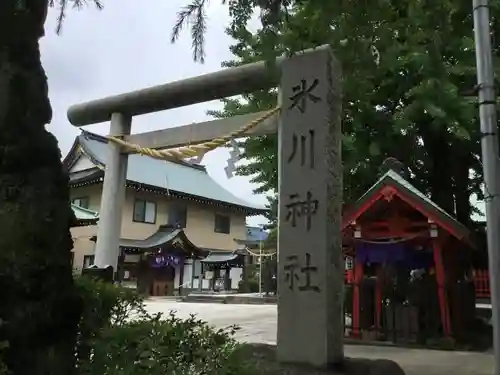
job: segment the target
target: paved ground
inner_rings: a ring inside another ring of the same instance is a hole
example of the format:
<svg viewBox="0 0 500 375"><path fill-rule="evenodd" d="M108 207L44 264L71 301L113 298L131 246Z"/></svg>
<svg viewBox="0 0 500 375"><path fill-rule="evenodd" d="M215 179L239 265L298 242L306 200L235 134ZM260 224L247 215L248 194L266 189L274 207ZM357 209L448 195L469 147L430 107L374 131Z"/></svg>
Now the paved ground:
<svg viewBox="0 0 500 375"><path fill-rule="evenodd" d="M447 375L451 373L455 375L493 375L493 359L491 355L484 353L438 351L375 346L350 345L345 348L346 356L353 357L376 358L384 358L394 360L402 366L408 375ZM174 309L179 317L187 317L191 314L195 314L200 318L218 327L222 327L234 324L240 325L241 329L237 334L237 338L242 341L251 342L275 344L276 338L276 305L250 305L194 303L185 303L168 300L153 300L147 302L148 310L152 312L163 312L167 313Z"/></svg>

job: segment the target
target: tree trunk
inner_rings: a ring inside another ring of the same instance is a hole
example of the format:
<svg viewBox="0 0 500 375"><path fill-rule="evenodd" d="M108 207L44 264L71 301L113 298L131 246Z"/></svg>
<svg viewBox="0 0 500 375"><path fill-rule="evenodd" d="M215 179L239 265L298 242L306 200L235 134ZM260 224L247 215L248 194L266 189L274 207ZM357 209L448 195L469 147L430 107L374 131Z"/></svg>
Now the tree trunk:
<svg viewBox="0 0 500 375"><path fill-rule="evenodd" d="M432 123L423 121L420 125L419 130L423 140L425 148L428 154L428 158L432 163L429 167L428 181L432 201L444 210L451 215L455 215L454 198L454 190L451 167L455 163L452 153L452 149L449 145L448 135L444 129L433 129Z"/></svg>
<svg viewBox="0 0 500 375"><path fill-rule="evenodd" d="M430 171L429 186L430 184L431 197L432 201L448 213L453 216L455 215L454 198L454 190L452 177L450 171L451 166L450 165L451 160L447 155L451 150L446 144L443 144L439 147L434 149L442 151L434 153L434 166Z"/></svg>
<svg viewBox="0 0 500 375"><path fill-rule="evenodd" d="M0 356L13 375L23 374L42 375L67 375L73 373L76 335L82 306L73 282L71 264L72 241L69 229L73 216L69 203L68 178L61 165L61 157L55 137L46 131L45 125L50 122L52 114L48 96L47 79L40 60L39 40L44 34L44 27L48 6L48 0L0 0L0 261L0 341L8 341L9 348Z"/></svg>

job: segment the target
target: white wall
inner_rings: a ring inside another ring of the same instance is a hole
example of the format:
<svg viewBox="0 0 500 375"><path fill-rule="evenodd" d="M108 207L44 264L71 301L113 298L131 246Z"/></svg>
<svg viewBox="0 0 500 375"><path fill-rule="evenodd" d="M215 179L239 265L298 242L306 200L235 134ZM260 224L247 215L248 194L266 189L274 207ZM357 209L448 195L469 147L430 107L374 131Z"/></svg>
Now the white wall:
<svg viewBox="0 0 500 375"><path fill-rule="evenodd" d="M241 279L242 275L242 268L232 268L230 271L231 285L231 289L235 289L236 290L238 289L238 285Z"/></svg>

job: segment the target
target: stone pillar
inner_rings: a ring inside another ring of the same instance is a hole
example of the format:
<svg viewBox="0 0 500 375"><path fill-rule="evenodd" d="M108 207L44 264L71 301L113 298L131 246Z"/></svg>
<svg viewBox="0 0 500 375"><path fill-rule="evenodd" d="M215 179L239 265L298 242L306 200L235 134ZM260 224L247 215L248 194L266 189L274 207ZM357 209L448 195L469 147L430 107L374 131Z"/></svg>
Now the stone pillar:
<svg viewBox="0 0 500 375"><path fill-rule="evenodd" d="M120 146L113 142L108 142L108 153L105 163L105 172L101 200L101 204L99 213L100 217L98 225L97 240L95 251L95 264L99 267L103 267L107 265L111 265L116 273L119 254L119 241L121 233L122 217L122 209L125 197L125 189L128 158L128 154L122 153ZM119 113L114 113L111 119L110 134L116 136L129 135L131 130L131 118Z"/></svg>
<svg viewBox="0 0 500 375"><path fill-rule="evenodd" d="M278 320L277 353L279 361L301 363L325 368L343 362L343 288L344 266L342 251L341 222L342 190L340 68L328 47L319 47L315 52L292 57L283 62L281 82L282 110L279 134L279 186L278 277Z"/></svg>

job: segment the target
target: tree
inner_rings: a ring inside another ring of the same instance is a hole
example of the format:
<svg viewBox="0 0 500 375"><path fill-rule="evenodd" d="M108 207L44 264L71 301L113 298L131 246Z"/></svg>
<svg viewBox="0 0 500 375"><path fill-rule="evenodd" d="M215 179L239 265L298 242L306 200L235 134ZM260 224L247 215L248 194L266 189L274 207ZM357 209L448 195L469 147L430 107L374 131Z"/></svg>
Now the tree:
<svg viewBox="0 0 500 375"><path fill-rule="evenodd" d="M2 0L0 5L0 225L2 232L0 239L0 287L2 298L0 309L0 342L6 341L9 347L1 352L6 368L13 374L72 374L74 366L74 351L81 306L73 281L71 259L72 240L69 230L74 218L69 202L68 178L61 165L61 156L56 139L44 127L51 121L52 111L48 96L47 79L40 60L39 40L44 34L44 25L49 5L54 5L50 0ZM84 0L60 1L61 14L60 22L67 5L83 6Z"/></svg>
<svg viewBox="0 0 500 375"><path fill-rule="evenodd" d="M409 0L398 2L328 2L316 0L290 1L273 1L271 23L263 23L263 28L254 34L248 31L246 24L256 3L248 0L234 0L229 5L233 20L227 32L236 40L232 50L236 59L225 66L250 62L263 57L267 59L286 51L290 52L326 43L331 45L343 66L344 197L346 205L358 198L376 179L378 168L386 157L391 156L401 160L411 171L413 183L439 205L465 224L469 224L473 209L470 204L470 196L473 192L481 196L480 184L482 173L480 166L477 109L470 97L474 95L475 75L475 60L472 30L472 12L469 2L462 0L448 0L438 4ZM276 140L273 136L248 139L244 144L245 155L252 161L238 172L254 176L254 181L262 183L258 191L276 190ZM230 115L269 108L275 104L273 92L260 92L244 97L244 102L228 101L220 115ZM494 10L498 10L500 2L496 0L491 3ZM264 2L269 13L269 2ZM273 44L269 45L271 33Z"/></svg>

